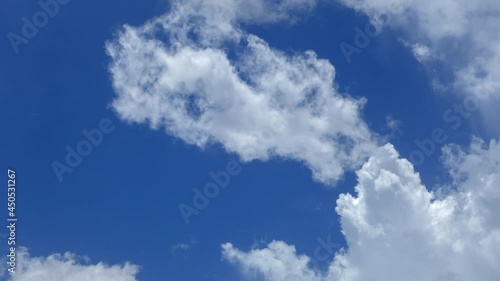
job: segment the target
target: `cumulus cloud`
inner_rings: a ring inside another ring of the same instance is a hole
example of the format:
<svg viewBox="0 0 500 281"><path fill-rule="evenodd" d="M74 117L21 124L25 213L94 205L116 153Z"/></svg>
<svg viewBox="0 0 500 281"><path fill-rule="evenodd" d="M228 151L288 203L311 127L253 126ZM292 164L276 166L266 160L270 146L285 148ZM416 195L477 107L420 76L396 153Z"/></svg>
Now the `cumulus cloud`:
<svg viewBox="0 0 500 281"><path fill-rule="evenodd" d="M240 265L246 274L260 274L266 281L290 280L283 277L292 274L297 281L334 281L360 281L377 280L396 281L403 280L470 281L474 280L491 281L497 280L500 275L500 207L500 144L493 140L488 145L475 138L470 147L465 151L456 146L448 146L444 151L444 159L454 182L431 193L424 185L408 160L400 158L395 149L389 144L379 149L363 166L357 173L358 181L354 195L344 194L338 198L336 210L341 218L342 231L349 247L337 253L328 270L323 272L308 266L309 257L297 255L294 248L282 242L273 242L267 248L245 252L236 249L230 244L223 244L223 254L230 262Z"/></svg>
<svg viewBox="0 0 500 281"><path fill-rule="evenodd" d="M405 38L418 60L426 63L430 53L444 65L448 73L454 77L453 82L445 81L453 86L455 91L467 94L473 94L481 97L500 96L500 71L497 67L500 63L500 37L497 32L500 25L500 2L496 0L479 0L475 1L457 0L436 1L430 0L413 1L401 0L337 0L347 6L364 13L373 19L378 19L382 14L389 15L391 19L388 24L393 28L403 31ZM449 80L443 76L443 80Z"/></svg>
<svg viewBox="0 0 500 281"><path fill-rule="evenodd" d="M315 179L327 183L334 183L348 169L356 169L371 156L357 173L358 181L354 194L342 194L336 203L348 248L337 253L327 272L310 267L310 258L297 254L294 247L278 241L273 242L266 248L244 252L229 244L223 244L223 256L230 262L239 265L247 276L273 281L288 280L304 281L433 280L462 281L475 280L494 281L499 275L500 254L499 199L499 144L493 140L488 146L476 139L467 151L449 145L444 151L445 162L452 175L453 183L433 191L425 187L410 162L401 158L391 144L377 148L377 140L361 117L364 101L339 92L334 83L335 69L328 61L320 58L312 51L291 54L277 50L260 38L243 30L244 24L287 22L296 20L295 15L313 8L315 2L303 0L275 1L190 1L174 1L171 11L138 27L124 26L113 40L106 43L106 50L111 58L110 71L116 95L112 105L119 117L128 122L146 124L199 147L220 143L228 152L235 153L245 161L266 160L272 157L282 157L302 162L310 168ZM402 8L389 23L404 30L412 26L417 31L407 39L416 56L424 61L436 58L443 59L456 76L455 87L461 84L467 93L492 94L497 86L493 78L497 70L488 63L477 63L485 56L471 56L479 50L492 50L492 61L499 60L491 44L478 40L491 34L494 19L487 14L480 19L492 21L476 34L478 14L496 7L494 1L436 1L341 0L347 5L367 13L376 22L392 4ZM470 42L472 48L455 47L463 42Z"/></svg>
<svg viewBox="0 0 500 281"><path fill-rule="evenodd" d="M7 276L7 281L53 281L57 280L74 281L137 281L136 276L139 271L139 267L135 265L128 263L121 265L107 265L103 263L90 264L88 258L80 257L70 253L60 254L53 254L47 257L32 257L26 248L18 248L17 265L16 273Z"/></svg>
<svg viewBox="0 0 500 281"><path fill-rule="evenodd" d="M304 255L297 255L295 248L281 241L273 241L264 249L255 249L247 253L241 251L237 249L230 243L222 244L224 258L229 262L238 264L243 273L247 276L258 280L264 277L264 280L283 281L301 281L301 280L316 281L323 280L314 270L310 269L308 265L310 258Z"/></svg>
<svg viewBox="0 0 500 281"><path fill-rule="evenodd" d="M110 70L116 95L112 105L121 119L131 122L148 124L153 128L164 128L168 133L200 148L212 143L219 143L229 152L238 154L243 161L266 160L272 157L284 157L305 163L311 169L315 179L327 183L333 183L341 177L345 170L359 167L376 147L374 137L360 115L366 99L356 99L338 91L334 83L335 71L331 63L312 52L289 54L274 49L261 39L240 29L240 22L261 22L262 18L249 17L252 13L265 14L260 9L269 10L267 22L289 21L294 13L307 10L314 6L313 1L302 0L274 1L193 1L176 1L171 11L138 27L124 26L115 39L106 43L106 49L112 60Z"/></svg>

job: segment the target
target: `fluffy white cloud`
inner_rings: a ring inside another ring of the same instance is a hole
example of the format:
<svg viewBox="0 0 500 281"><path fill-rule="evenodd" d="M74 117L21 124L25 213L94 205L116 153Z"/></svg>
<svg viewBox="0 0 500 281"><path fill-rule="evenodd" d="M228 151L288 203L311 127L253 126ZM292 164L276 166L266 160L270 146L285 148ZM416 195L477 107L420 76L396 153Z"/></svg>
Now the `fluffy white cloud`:
<svg viewBox="0 0 500 281"><path fill-rule="evenodd" d="M359 167L375 148L374 137L362 119L361 110L366 100L353 98L338 92L334 84L335 70L327 60L319 59L312 50L301 54L286 54L274 49L261 39L240 29L238 23L251 20L246 17L255 11L262 13L256 6L269 1L244 1L237 4L231 1L182 1L174 4L170 12L139 27L125 26L115 40L107 43L106 48L112 59L110 70L117 95L112 105L121 118L130 122L147 123L154 128L164 127L168 133L189 143L202 147L209 143L220 143L229 152L237 153L244 161L265 160L272 156L284 157L302 162L311 168L315 179L330 184L339 179L345 170ZM276 9L270 9L268 21L289 20L293 12L310 9L312 1L300 0L272 2Z"/></svg>
<svg viewBox="0 0 500 281"><path fill-rule="evenodd" d="M111 58L110 71L116 95L112 105L122 119L131 122L148 124L153 128L163 128L170 134L188 143L202 147L211 143L219 143L228 151L238 154L244 161L263 160L275 156L304 162L312 171L315 179L328 183L338 180L346 169L354 169L372 155L359 171L355 195L345 194L338 199L336 210L341 217L342 229L348 243L348 249L337 253L327 272L320 272L308 266L309 259L296 253L295 249L282 242L274 242L264 249L243 252L228 244L223 244L223 255L228 261L240 265L246 274L271 281L288 280L306 281L431 280L463 281L474 280L494 281L499 275L500 254L499 197L499 143L492 141L488 147L476 139L466 153L454 146L445 148L445 158L454 180L452 184L432 193L425 187L409 162L399 156L391 144L377 149L374 137L360 115L365 99L355 99L337 91L334 82L334 67L311 51L300 54L288 54L274 49L261 39L242 30L240 24L266 23L295 20L294 14L313 8L313 1L300 0L278 1L175 1L171 11L138 27L124 26L115 39L105 45ZM492 45L481 40L491 34L492 23L477 33L478 22L473 21L486 10L493 11L497 2L483 0L472 3L464 1L430 1L342 0L345 4L365 12L376 20L393 2L402 7L400 16L394 14L390 24L403 30L414 26L416 31L407 41L418 58L427 61L432 58L443 59L456 74L456 85L479 95L492 95L498 87L493 78L497 73L490 61L480 65L487 57L471 55L479 50L492 50L492 61L499 60ZM458 42L470 42L471 49L454 47ZM487 14L480 19L495 21Z"/></svg>
<svg viewBox="0 0 500 281"><path fill-rule="evenodd" d="M107 265L103 263L90 264L87 257L79 257L71 253L59 254L53 254L47 257L31 257L26 248L19 248L18 251L16 273L11 275L7 274L8 281L53 281L57 280L72 281L137 281L136 276L139 271L139 267L128 263L121 265Z"/></svg>
<svg viewBox="0 0 500 281"><path fill-rule="evenodd" d="M298 281L314 280L327 281L363 281L374 280L397 281L401 280L414 281L426 280L467 281L471 280L496 281L500 275L500 190L500 144L494 140L487 146L476 138L468 150L464 151L453 145L444 150L445 162L451 172L453 184L431 192L423 186L418 175L408 161L400 158L391 144L379 149L357 173L358 183L355 189L356 195L344 194L338 199L336 211L341 217L342 230L348 244L348 249L337 253L327 272L317 272L307 266L308 257L297 255L293 247L280 242L273 242L267 248L244 253L227 244L223 245L223 255L231 262L238 264L247 272L258 272L268 281L288 280L283 278L292 273Z"/></svg>
<svg viewBox="0 0 500 281"><path fill-rule="evenodd" d="M311 281L320 281L324 279L307 266L310 261L309 257L302 255L297 255L295 248L280 241L273 241L264 249L256 249L246 253L234 248L232 244L228 243L222 245L224 257L227 261L240 265L242 272L247 276L260 280L264 277L264 280L283 281L300 281L304 280Z"/></svg>
<svg viewBox="0 0 500 281"><path fill-rule="evenodd" d="M390 15L389 23L393 28L401 30L405 33L405 37L417 58L423 62L428 60L422 58L422 53L426 59L431 52L433 57L441 61L454 76L454 82L451 83L457 91L484 97L495 95L500 96L500 67L500 37L497 32L500 25L500 2L496 0L478 0L474 1L460 0L445 0L441 1L427 0L414 1L402 0L337 0L347 6L364 13L373 19L377 19L381 14Z"/></svg>

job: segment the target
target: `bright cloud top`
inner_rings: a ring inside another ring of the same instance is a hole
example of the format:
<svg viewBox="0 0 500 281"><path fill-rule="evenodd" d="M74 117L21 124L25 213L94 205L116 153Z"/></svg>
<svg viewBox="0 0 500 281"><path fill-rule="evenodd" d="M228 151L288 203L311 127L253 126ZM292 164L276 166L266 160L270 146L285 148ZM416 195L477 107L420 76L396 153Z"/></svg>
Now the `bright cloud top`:
<svg viewBox="0 0 500 281"><path fill-rule="evenodd" d="M500 195L500 144L494 140L487 146L479 140L475 140L466 152L452 145L445 149L445 161L450 170L454 180L453 186L443 187L436 193L430 192L423 186L418 175L408 161L401 158L390 144L380 148L357 173L359 183L355 188L357 195L345 194L338 199L336 211L341 217L342 230L348 244L348 249L337 253L327 272L321 272L308 266L309 258L296 253L294 247L281 242L273 242L267 248L244 252L235 248L230 244L223 244L223 255L228 261L240 265L244 274L260 276L269 281L293 280L298 281L361 281L376 280L397 281L401 280L416 281L424 280L457 281L479 280L496 281L500 275L500 230L499 209Z"/></svg>
<svg viewBox="0 0 500 281"><path fill-rule="evenodd" d="M47 257L31 257L26 248L18 248L18 257L16 273L8 276L8 281L53 281L57 280L74 281L137 281L136 276L139 271L139 267L128 263L121 265L108 265L101 263L93 264L89 264L87 258L82 258L70 253L66 253L62 255L58 254L53 254Z"/></svg>
<svg viewBox="0 0 500 281"><path fill-rule="evenodd" d="M244 161L265 160L273 156L284 157L305 163L312 171L315 179L327 183L333 183L341 177L345 170L359 167L375 147L374 138L360 114L366 100L353 98L338 92L334 83L335 73L334 68L327 60L319 59L312 50L301 54L286 54L272 48L263 40L240 29L238 23L273 22L294 19L293 14L312 8L315 2L306 0L276 1L273 5L268 1L179 1L174 3L170 12L139 27L125 26L114 41L107 43L106 48L112 59L110 70L117 95L112 105L121 118L130 122L147 123L154 128L164 127L168 133L189 143L202 147L209 143L220 143L229 152L237 153ZM272 12L264 14L262 8ZM265 17L253 17L254 13Z"/></svg>
<svg viewBox="0 0 500 281"><path fill-rule="evenodd" d="M425 58L432 57L443 63L454 77L453 81L444 81L440 83L451 84L456 91L476 95L480 97L500 96L500 71L498 67L500 63L500 37L498 31L500 24L500 2L496 0L478 0L474 1L460 0L435 1L431 0L410 1L406 0L338 0L344 4L356 10L364 13L373 19L377 19L382 14L391 15L390 26L396 29L402 30L417 59L422 62L428 62ZM437 76L443 70L432 73Z"/></svg>

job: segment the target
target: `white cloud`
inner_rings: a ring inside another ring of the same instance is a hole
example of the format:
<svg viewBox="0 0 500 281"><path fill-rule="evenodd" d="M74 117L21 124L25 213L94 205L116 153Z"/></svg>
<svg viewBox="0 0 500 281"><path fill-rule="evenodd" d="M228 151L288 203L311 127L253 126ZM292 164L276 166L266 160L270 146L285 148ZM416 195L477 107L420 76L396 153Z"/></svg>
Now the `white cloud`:
<svg viewBox="0 0 500 281"><path fill-rule="evenodd" d="M434 193L423 186L418 175L408 161L400 158L391 144L380 148L357 173L356 195L344 194L338 199L336 210L341 218L342 230L348 244L348 249L337 253L327 272L319 272L307 266L308 257L297 255L293 247L280 242L273 242L266 249L254 250L247 253L239 251L229 244L223 245L223 254L230 262L238 264L247 272L260 272L265 280L274 281L287 280L282 277L293 273L297 281L315 280L356 281L378 280L393 281L405 280L410 281L430 280L449 281L496 281L500 275L500 190L500 144L494 140L487 146L476 138L468 150L464 151L455 146L448 146L444 151L445 162L453 177L453 184L443 187Z"/></svg>
<svg viewBox="0 0 500 281"><path fill-rule="evenodd" d="M416 43L411 46L411 49L414 56L419 62L423 62L430 59L432 57L432 53L430 49L427 46L419 44L420 43Z"/></svg>
<svg viewBox="0 0 500 281"><path fill-rule="evenodd" d="M400 30L405 34L405 41L410 42L409 46L414 52L417 59L423 62L429 58L428 54L441 61L454 76L454 80L451 84L457 92L472 94L483 97L500 95L500 67L500 37L497 32L500 25L500 2L496 0L478 0L474 1L460 0L445 0L441 1L427 0L416 1L400 0L337 0L347 6L364 13L373 19L383 14L391 14L390 27ZM393 12L397 6L397 12Z"/></svg>
<svg viewBox="0 0 500 281"><path fill-rule="evenodd" d="M178 243L171 246L171 254L174 255L180 250L186 251L187 250L198 243L197 239L193 236L190 235L189 240L188 240L184 242Z"/></svg>
<svg viewBox="0 0 500 281"><path fill-rule="evenodd" d="M286 54L270 47L266 42L254 35L246 33L239 28L238 22L248 20L242 13L249 16L255 8L241 8L256 5L261 2L245 1L235 6L215 1L183 1L183 5L174 5L170 12L139 27L125 26L114 41L107 43L106 48L113 61L110 67L114 87L117 95L112 105L122 119L130 122L147 123L154 128L164 127L168 133L200 148L210 143L220 143L229 152L237 153L244 161L265 160L273 156L290 158L304 163L312 170L315 179L327 183L332 183L339 179L346 169L352 169L361 165L371 151L375 148L374 138L360 114L366 100L353 98L338 92L334 83L335 73L334 68L327 60L319 59L312 50L301 54ZM279 1L277 10L269 10L273 20L289 20L291 14L300 10L308 10L314 2L302 0Z"/></svg>
<svg viewBox="0 0 500 281"><path fill-rule="evenodd" d="M300 54L288 54L274 49L261 39L242 30L240 24L265 23L294 20L293 14L311 9L310 1L280 1L275 5L264 2L202 1L193 0L174 5L169 13L137 27L125 26L113 41L107 42L106 49L112 60L110 70L116 94L112 106L124 121L149 124L153 128L165 128L168 133L188 143L202 147L211 143L220 143L229 152L237 153L244 161L263 160L276 156L303 162L312 170L314 178L328 184L338 180L347 169L356 169L369 155L373 155L357 173L356 195L344 194L338 199L336 210L341 217L342 227L349 249L338 253L326 273L308 267L308 257L298 255L293 247L276 241L264 249L243 252L228 244L223 244L223 255L227 260L240 266L247 275L272 281L287 280L307 281L430 280L496 280L499 275L500 254L499 199L498 192L494 187L499 185L499 144L492 141L487 149L476 139L467 153L450 145L445 151L446 163L454 177L454 183L435 194L422 185L419 176L408 161L401 159L391 144L377 149L375 138L360 115L365 99L355 99L337 91L334 83L335 73L334 67L311 51ZM403 6L402 14L410 17L394 15L392 25L404 29L414 25L417 32L408 39L421 59L440 58L448 63L462 83L470 83L464 90L480 95L493 94L487 91L478 91L478 87L495 90L494 76L497 70L486 63L479 77L475 71L470 78L463 75L468 68L478 67L477 59L471 52L492 47L479 39L481 33L491 35L490 28L473 35L478 23L471 20L486 7L493 8L497 2L477 1L485 5L461 1L413 2L374 0L343 0L349 5L376 18L394 2ZM460 48L446 53L456 42L472 41L472 49ZM491 60L499 60L495 52Z"/></svg>
<svg viewBox="0 0 500 281"><path fill-rule="evenodd" d="M172 249L172 251L176 251L178 249L185 250L189 249L191 245L190 244L182 243L178 243L180 244L176 244L171 247Z"/></svg>
<svg viewBox="0 0 500 281"><path fill-rule="evenodd" d="M386 118L386 126L391 130L396 132L400 132L401 134L401 129L402 121L398 120L393 117L389 115L387 115Z"/></svg>
<svg viewBox="0 0 500 281"><path fill-rule="evenodd" d="M228 243L222 245L224 258L231 263L237 263L240 267L242 271L246 276L255 278L257 280L262 280L285 281L300 281L304 280L311 281L319 281L324 280L316 272L308 267L309 257L302 255L297 255L295 248L280 241L273 241L264 249L256 249L246 253L234 248L232 244Z"/></svg>
<svg viewBox="0 0 500 281"><path fill-rule="evenodd" d="M53 281L57 280L72 281L137 281L136 276L139 271L139 267L135 265L128 263L121 265L107 265L103 263L91 264L88 262L88 258L82 258L70 253L60 254L53 254L47 257L31 257L26 248L19 248L18 250L16 274L8 275L8 281Z"/></svg>

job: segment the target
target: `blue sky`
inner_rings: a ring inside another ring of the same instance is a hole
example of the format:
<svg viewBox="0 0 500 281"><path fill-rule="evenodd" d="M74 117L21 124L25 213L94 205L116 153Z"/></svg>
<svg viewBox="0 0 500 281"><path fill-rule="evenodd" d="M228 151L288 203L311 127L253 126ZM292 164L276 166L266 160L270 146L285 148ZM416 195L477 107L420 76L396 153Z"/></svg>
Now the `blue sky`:
<svg viewBox="0 0 500 281"><path fill-rule="evenodd" d="M301 149L280 153L290 137L308 133L290 125L283 137L261 155L251 155L226 136L238 129L238 124L221 133L211 133L226 125L215 123L197 131L181 124L179 130L168 127L177 120L168 113L162 113L170 122L153 123L155 108L133 103L127 84L116 77L123 75L127 81L141 80L132 71L137 59L122 49L127 38L122 29L124 23L136 30L156 16L169 15L173 9L168 1L115 1L93 2L69 1L25 44L20 44L17 54L7 36L10 32L21 34L22 17L32 18L42 8L36 3L9 1L0 4L0 30L5 35L0 45L0 66L2 141L2 169L15 168L17 175L18 251L31 256L19 260L17 275L5 275L6 280L27 281L33 258L68 252L91 258L88 268L100 262L112 265L128 262L141 267L135 278L113 277L117 280L279 280L284 277L254 260L251 249L265 249L272 240L294 245L297 254L314 257L319 239L335 241L337 249L352 249L342 232L341 217L335 210L340 193L355 194L354 187L358 181L355 173L369 157L378 157L377 148L362 150L359 161L349 154L338 175L330 175L321 161L301 154ZM366 135L354 142L377 147L391 142L402 158L411 158L411 153L419 149L415 142L431 138L433 130L442 128L447 137L421 164L413 163L428 191L445 186L459 193L474 182L457 183L448 172L470 168L466 156L443 165L440 149L453 142L464 148L465 155L474 155L474 150L468 150L473 135L488 141L498 137L487 111L482 105L456 128L442 114L477 91L459 85L450 78L441 79L446 90L436 90L433 80L473 63L465 59L451 63L446 58L463 50L444 52L444 60L419 61L412 40L427 42L431 53L442 54L439 31L428 32L423 22L412 34L399 19L386 27L348 63L339 46L343 42L354 44L356 26L363 28L371 21L374 7L364 10L346 0L316 3L308 8L283 7L268 11L259 9L250 20L238 12L231 23L236 31L257 36L288 59L309 50L335 67L333 94L368 100L355 119L366 125ZM192 204L193 188L201 189L212 180L209 173L224 171L228 163L237 163L242 172L230 177L230 183L187 225L179 210L179 203ZM99 129L101 120L109 120L113 131L102 135L102 140L71 172L63 174L60 182L53 168L54 160L64 164L68 146L74 149L87 138L81 131ZM319 262L319 268L312 267L310 280L366 280L327 274L336 253L328 253L328 258ZM182 48L214 49L237 53L244 47L223 41L212 43L178 41ZM446 272L467 280L473 273L454 265L468 260L458 253ZM249 71L241 81L260 89L263 95L274 93L260 82L264 77ZM145 44L154 36L167 48L174 44L167 27L166 35L148 34L138 44ZM271 12L299 14L297 19L273 17ZM498 275L498 269L484 269L483 281ZM246 57L227 56L238 67L244 65ZM206 134L210 140L196 146L196 134ZM496 142L482 154L495 159ZM498 165L485 169L497 181ZM221 253L221 244L230 242L236 248ZM499 226L497 218L485 232L490 235ZM400 273L376 276L388 280ZM443 276L429 268L428 276ZM464 225L460 222L450 222L458 230ZM282 253L275 258L287 266ZM483 71L494 77L495 72L486 67ZM499 240L492 240L491 248L497 249ZM47 273L36 279L56 278ZM185 65L178 65L189 72L198 73ZM493 88L491 101L496 100L497 89ZM8 249L1 241L2 257ZM265 115L267 107L253 113ZM6 192L2 192L1 201L7 203ZM496 252L491 258L493 263L500 258ZM491 200L497 199L498 192L492 191ZM357 265L360 271L370 260ZM387 209L393 216L401 210ZM154 98L144 91L142 98ZM231 250L245 257L231 256ZM346 256L354 265L356 257ZM461 40L478 41L456 35ZM184 1L188 7L197 1ZM201 30L212 24L207 20ZM470 48L486 47L471 44ZM170 76L167 70L159 75ZM454 159L451 153L445 159Z"/></svg>

